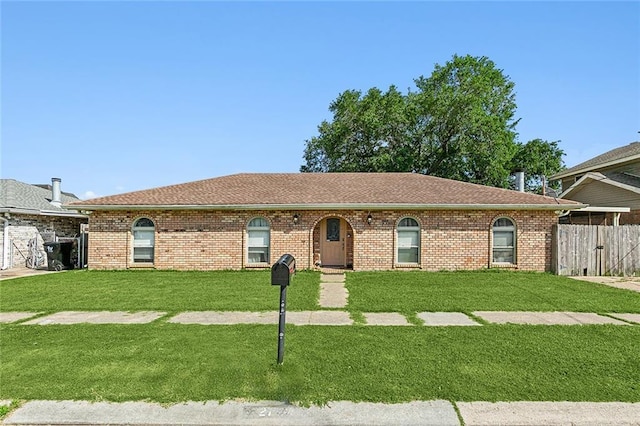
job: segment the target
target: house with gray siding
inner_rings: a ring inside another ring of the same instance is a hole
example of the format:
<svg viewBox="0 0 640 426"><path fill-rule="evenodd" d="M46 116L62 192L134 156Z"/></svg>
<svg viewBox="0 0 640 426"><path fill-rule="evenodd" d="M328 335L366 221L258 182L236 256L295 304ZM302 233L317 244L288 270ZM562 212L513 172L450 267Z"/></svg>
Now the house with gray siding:
<svg viewBox="0 0 640 426"><path fill-rule="evenodd" d="M47 267L43 243L55 241L60 238L71 238L79 236L82 227L87 225L88 220L87 216L75 210L62 209L63 204L80 200L73 194L61 191L61 179L53 177L51 185L45 184L37 185L24 183L13 179L0 179L0 246L2 262L2 271L14 267L23 267L27 266L36 267Z"/></svg>
<svg viewBox="0 0 640 426"><path fill-rule="evenodd" d="M604 153L552 176L550 180L559 180L562 184L562 191L560 198L577 201L589 205L587 208L571 211L561 219L564 223L597 225L640 224L640 142L634 142Z"/></svg>

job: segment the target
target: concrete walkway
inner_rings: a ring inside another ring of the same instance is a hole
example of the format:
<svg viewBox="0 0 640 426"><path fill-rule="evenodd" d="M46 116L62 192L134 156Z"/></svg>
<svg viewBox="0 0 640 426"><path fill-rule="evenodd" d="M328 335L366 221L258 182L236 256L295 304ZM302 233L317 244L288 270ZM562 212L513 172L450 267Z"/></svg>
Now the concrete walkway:
<svg viewBox="0 0 640 426"><path fill-rule="evenodd" d="M320 279L320 290L319 305L323 308L343 308L347 306L348 298L348 291L345 286L345 274L342 272L332 272L334 273L322 272Z"/></svg>
<svg viewBox="0 0 640 426"><path fill-rule="evenodd" d="M514 324L547 325L572 325L603 324L630 325L626 322L593 313L571 312L495 312L479 311L472 313L490 323L503 324L509 323Z"/></svg>
<svg viewBox="0 0 640 426"><path fill-rule="evenodd" d="M204 311L183 312L165 319L165 313L153 311L126 312L94 311L66 311L43 316L36 312L0 312L0 323L19 323L23 325L67 325L84 323L93 324L146 324L158 320L165 320L170 323L185 324L216 325L251 324L278 324L278 312ZM640 313L612 313L607 316L593 313L571 312L517 312L477 311L472 314L488 323L499 324L565 325L607 324L622 325L640 325ZM316 311L287 311L286 316L286 323L296 325L317 325L336 326L355 325L348 312L343 310L320 310ZM454 312L421 312L416 315L427 326L481 326L481 324L464 313ZM414 325L403 315L396 312L385 312L381 313L363 313L366 326L407 326Z"/></svg>
<svg viewBox="0 0 640 426"><path fill-rule="evenodd" d="M466 426L483 425L640 425L640 403L607 402L603 403L579 402L455 402L460 414L460 419L456 413L454 404L448 401L436 400L391 404L339 401L320 406L301 407L281 402L269 401L250 402L230 401L221 404L215 401L182 403L168 406L155 403L137 402L116 403L79 401L29 401L8 415L2 425L67 425L71 424L112 425L174 425L178 424L201 425L281 425L285 426L328 425L429 425L460 426L462 420Z"/></svg>
<svg viewBox="0 0 640 426"><path fill-rule="evenodd" d="M120 311L112 312L108 311L86 312L69 311L67 312L61 312L27 321L22 324L28 325L72 324L86 323L95 324L144 324L149 323L165 315L164 312L145 311L133 312L124 312Z"/></svg>

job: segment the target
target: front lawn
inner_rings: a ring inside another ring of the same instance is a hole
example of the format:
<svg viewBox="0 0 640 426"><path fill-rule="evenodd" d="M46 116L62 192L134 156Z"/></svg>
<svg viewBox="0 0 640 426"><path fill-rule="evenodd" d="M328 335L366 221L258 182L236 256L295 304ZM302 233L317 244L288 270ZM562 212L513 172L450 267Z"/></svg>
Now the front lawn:
<svg viewBox="0 0 640 426"><path fill-rule="evenodd" d="M287 326L284 364L276 367L277 325L204 326L158 323L143 325L102 325L44 326L0 325L2 348L0 399L34 399L112 401L143 400L166 402L221 400L234 398L320 403L335 400L389 402L442 399L457 401L495 400L610 401L640 401L640 348L640 326L529 326L501 325L477 327L435 327Z"/></svg>
<svg viewBox="0 0 640 426"><path fill-rule="evenodd" d="M640 313L640 294L627 290L622 290L595 283L585 282L546 273L512 272L493 270L466 272L417 272L404 271L347 273L346 283L349 293L349 310L364 312L377 312L394 311L406 313L428 311L462 312L483 311L567 311L603 313L612 312Z"/></svg>
<svg viewBox="0 0 640 426"><path fill-rule="evenodd" d="M54 312L70 310L108 310L119 311L156 310L170 312L214 310L237 311L277 311L279 307L279 287L270 285L270 271L226 271L204 272L148 271L91 271L83 270L27 277L0 281L0 311L25 311ZM287 308L291 310L309 310L318 309L317 301L319 292L319 272L299 271L293 279L292 289L287 296Z"/></svg>
<svg viewBox="0 0 640 426"><path fill-rule="evenodd" d="M147 271L67 271L67 272L0 281L0 311L25 311L54 312L68 310L155 310L171 312L210 310L237 311L270 311L278 309L279 287L270 285L270 271L225 271L203 272ZM599 284L574 280L543 273L492 271L458 272L403 272L347 272L346 285L349 291L348 310L356 312L401 312L409 314L426 311L470 312L483 310L538 311L619 312L640 313L640 294ZM287 308L291 310L317 310L320 276L318 272L298 271L287 294Z"/></svg>
<svg viewBox="0 0 640 426"><path fill-rule="evenodd" d="M397 402L401 401L443 399L458 401L487 400L640 401L640 326L591 325L576 326L486 325L478 327L287 326L284 366L276 366L277 325L200 326L168 323L166 316L148 325L37 325L0 324L0 399L76 399L120 401L135 400L174 402L238 398L322 403L333 400ZM67 310L157 310L172 313L195 310L262 311L278 309L279 287L270 285L270 271L193 272L125 271L120 272L72 271L62 273L0 281L0 311L53 312ZM546 274L486 271L441 273L409 272L348 273L349 308L356 317L360 312L397 311L411 315L423 311L515 310L617 312L640 312L640 294ZM318 310L319 273L300 271L288 291L289 310Z"/></svg>

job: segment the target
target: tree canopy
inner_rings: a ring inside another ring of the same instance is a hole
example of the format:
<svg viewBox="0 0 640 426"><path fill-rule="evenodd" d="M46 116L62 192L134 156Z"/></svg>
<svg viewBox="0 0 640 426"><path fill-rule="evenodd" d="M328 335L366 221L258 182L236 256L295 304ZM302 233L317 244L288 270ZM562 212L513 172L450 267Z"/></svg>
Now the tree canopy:
<svg viewBox="0 0 640 426"><path fill-rule="evenodd" d="M510 186L510 174L515 168L526 169L528 189L534 189L540 182L534 175L551 174L561 170L563 153L556 143L537 139L524 144L517 142L514 83L486 57L455 56L444 65L436 65L429 78L421 76L414 80L416 88L403 95L394 85L384 92L377 88L371 88L365 93L354 90L343 91L330 105L329 110L333 115L332 121L323 121L318 127L318 134L305 142L303 172L413 172L505 188Z"/></svg>

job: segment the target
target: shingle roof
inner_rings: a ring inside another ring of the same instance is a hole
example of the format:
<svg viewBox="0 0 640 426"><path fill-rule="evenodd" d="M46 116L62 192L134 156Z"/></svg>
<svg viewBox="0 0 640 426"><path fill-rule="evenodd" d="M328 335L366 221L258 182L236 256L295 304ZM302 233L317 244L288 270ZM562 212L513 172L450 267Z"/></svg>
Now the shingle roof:
<svg viewBox="0 0 640 426"><path fill-rule="evenodd" d="M561 205L579 207L579 203L508 190L411 173L281 173L277 174L238 174L111 196L73 203L68 206L85 209L148 208L281 208L311 208L324 206L334 208L354 208L358 207L381 208L389 207L400 208L441 208L478 205L489 206L533 206L541 208L557 208Z"/></svg>
<svg viewBox="0 0 640 426"><path fill-rule="evenodd" d="M623 184L640 188L640 177L628 173L622 172L605 172L604 175L608 178L612 180Z"/></svg>
<svg viewBox="0 0 640 426"><path fill-rule="evenodd" d="M60 213L60 215L69 215L70 211L52 204L50 202L52 195L52 191L39 186L25 183L12 179L0 179L0 209L5 210L20 210L31 211L38 213L43 211ZM80 200L71 194L65 193L61 193L61 200L63 204Z"/></svg>
<svg viewBox="0 0 640 426"><path fill-rule="evenodd" d="M617 148L595 157L561 172L551 177L553 180L572 175L579 172L583 173L589 171L593 171L604 165L612 163L617 163L626 161L632 157L636 157L640 158L640 142L633 142L628 145Z"/></svg>

